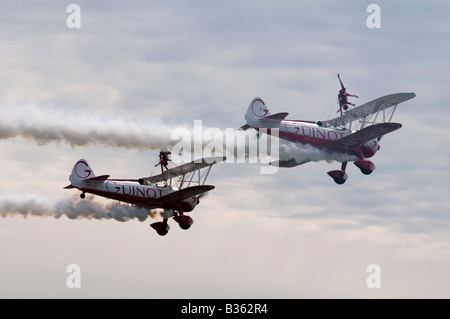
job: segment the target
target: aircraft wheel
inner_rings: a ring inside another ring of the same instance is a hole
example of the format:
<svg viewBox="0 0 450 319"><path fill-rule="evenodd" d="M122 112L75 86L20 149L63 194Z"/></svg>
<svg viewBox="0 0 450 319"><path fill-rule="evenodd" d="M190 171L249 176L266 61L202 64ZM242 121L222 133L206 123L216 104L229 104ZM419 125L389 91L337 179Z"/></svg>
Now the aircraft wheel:
<svg viewBox="0 0 450 319"><path fill-rule="evenodd" d="M180 228L184 230L186 230L190 228L192 226L189 224L185 224L179 223Z"/></svg>
<svg viewBox="0 0 450 319"><path fill-rule="evenodd" d="M345 182L348 178L347 174L342 170L336 170L326 173L331 177L332 177L335 183L341 185L345 183Z"/></svg>
<svg viewBox="0 0 450 319"><path fill-rule="evenodd" d="M374 171L372 170L360 169L363 174L365 175L369 175Z"/></svg>
<svg viewBox="0 0 450 319"><path fill-rule="evenodd" d="M80 196L81 199L84 199L86 197L85 193L81 193Z"/></svg>
<svg viewBox="0 0 450 319"><path fill-rule="evenodd" d="M186 230L190 228L193 223L194 222L192 218L186 215L179 215L175 217L174 218L174 219L179 225L181 229Z"/></svg>
<svg viewBox="0 0 450 319"><path fill-rule="evenodd" d="M169 230L157 230L157 232L160 236L164 236L167 235L168 231Z"/></svg>
<svg viewBox="0 0 450 319"><path fill-rule="evenodd" d="M165 236L168 232L170 228L171 227L167 224L167 220L164 221L166 222L157 222L150 224L151 227L156 230L157 234L161 236Z"/></svg>
<svg viewBox="0 0 450 319"><path fill-rule="evenodd" d="M340 178L335 178L334 180L336 184L337 184L341 185L345 183L346 179Z"/></svg>

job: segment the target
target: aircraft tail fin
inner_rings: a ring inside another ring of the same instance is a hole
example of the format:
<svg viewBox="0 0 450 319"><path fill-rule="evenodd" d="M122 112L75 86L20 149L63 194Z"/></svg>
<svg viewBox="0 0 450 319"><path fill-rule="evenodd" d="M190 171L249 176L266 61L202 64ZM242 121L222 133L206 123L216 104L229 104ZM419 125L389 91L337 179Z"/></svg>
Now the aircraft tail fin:
<svg viewBox="0 0 450 319"><path fill-rule="evenodd" d="M66 188L79 188L84 180L91 179L96 177L93 171L86 160L82 159L80 159L74 166L72 170L71 174L69 177L69 179L71 183L70 185L65 187Z"/></svg>
<svg viewBox="0 0 450 319"><path fill-rule="evenodd" d="M262 99L256 96L251 102L246 113L245 118L247 122L247 127L245 125L241 128L246 129L249 127L266 128L274 128L278 127L281 122L289 113L283 112L272 115L270 114L269 110Z"/></svg>
<svg viewBox="0 0 450 319"><path fill-rule="evenodd" d="M259 121L260 119L270 115L270 113L267 107L262 99L258 97L255 97L251 102L246 113L245 118L247 122L247 124L254 127L258 127Z"/></svg>

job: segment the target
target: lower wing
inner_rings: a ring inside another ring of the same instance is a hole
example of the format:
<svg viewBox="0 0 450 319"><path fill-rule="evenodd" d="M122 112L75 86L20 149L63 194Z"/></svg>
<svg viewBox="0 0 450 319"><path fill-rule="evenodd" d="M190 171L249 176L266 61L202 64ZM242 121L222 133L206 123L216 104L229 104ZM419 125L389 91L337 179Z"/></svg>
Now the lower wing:
<svg viewBox="0 0 450 319"><path fill-rule="evenodd" d="M203 185L201 186L196 186L185 188L181 190L174 192L159 198L158 201L161 201L168 204L171 204L175 202L184 200L194 196L202 194L215 188L214 186L210 185Z"/></svg>
<svg viewBox="0 0 450 319"><path fill-rule="evenodd" d="M347 148L362 144L374 139L382 136L389 133L401 128L403 126L399 123L382 123L378 124L375 124L364 128L352 134L346 136L338 140L333 141L327 144L326 147L337 148Z"/></svg>

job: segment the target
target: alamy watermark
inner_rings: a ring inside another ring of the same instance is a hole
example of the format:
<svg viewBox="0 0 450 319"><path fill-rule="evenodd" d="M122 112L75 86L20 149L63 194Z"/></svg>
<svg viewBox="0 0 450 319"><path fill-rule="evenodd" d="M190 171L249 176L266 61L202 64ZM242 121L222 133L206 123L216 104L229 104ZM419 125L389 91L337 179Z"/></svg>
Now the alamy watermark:
<svg viewBox="0 0 450 319"><path fill-rule="evenodd" d="M381 9L379 5L377 4L371 4L367 6L366 12L371 14L367 17L366 22L367 27L371 29L376 28L381 28Z"/></svg>
<svg viewBox="0 0 450 319"><path fill-rule="evenodd" d="M186 163L195 160L194 157L209 158L220 155L227 157L226 163L255 163L266 164L260 167L260 174L275 174L278 170L278 165L274 164L279 160L279 129L271 128L261 128L257 130L252 129L246 130L231 128L222 129L211 127L204 129L202 124L202 120L194 120L194 127L192 131L186 128L180 127L172 131L171 138L172 142L175 143L171 150L172 154L180 154L182 162Z"/></svg>
<svg viewBox="0 0 450 319"><path fill-rule="evenodd" d="M66 24L67 28L72 29L77 29L81 28L81 9L79 5L77 4L71 4L67 6L66 11L67 13L71 13L66 19Z"/></svg>
<svg viewBox="0 0 450 319"><path fill-rule="evenodd" d="M66 282L67 287L71 289L76 288L81 288L81 269L79 265L77 264L69 264L66 268L66 272L70 273L71 274L67 277Z"/></svg>
<svg viewBox="0 0 450 319"><path fill-rule="evenodd" d="M375 264L369 264L366 269L366 272L371 274L366 278L366 283L367 287L371 289L376 288L381 288L381 268L379 265Z"/></svg>

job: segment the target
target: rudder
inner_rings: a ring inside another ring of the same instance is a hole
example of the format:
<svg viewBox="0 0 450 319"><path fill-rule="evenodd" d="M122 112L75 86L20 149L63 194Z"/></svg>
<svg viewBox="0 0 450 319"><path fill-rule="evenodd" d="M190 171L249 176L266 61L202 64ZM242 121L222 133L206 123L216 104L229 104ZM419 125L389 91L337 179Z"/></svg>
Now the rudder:
<svg viewBox="0 0 450 319"><path fill-rule="evenodd" d="M70 183L71 181L71 186L78 187L78 189L81 185L81 182L86 179L90 179L96 177L93 171L86 160L82 159L80 159L74 166L72 170L71 174L69 177Z"/></svg>

